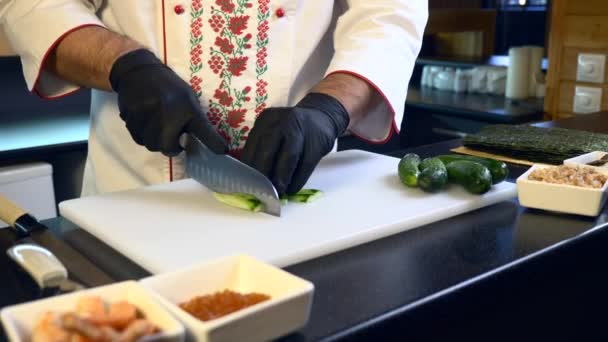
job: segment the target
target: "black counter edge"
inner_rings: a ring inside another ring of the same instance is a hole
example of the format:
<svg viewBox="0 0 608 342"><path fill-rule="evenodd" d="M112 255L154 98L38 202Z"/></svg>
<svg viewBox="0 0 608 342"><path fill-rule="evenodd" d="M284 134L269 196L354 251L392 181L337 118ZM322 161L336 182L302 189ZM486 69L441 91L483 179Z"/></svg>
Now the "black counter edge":
<svg viewBox="0 0 608 342"><path fill-rule="evenodd" d="M333 335L324 337L320 341L325 342L347 340L354 338L355 336L371 330L391 320L396 320L406 313L417 308L435 301L446 296L455 294L463 291L474 285L489 281L497 277L502 276L507 272L513 272L527 265L538 261L541 257L548 258L576 244L581 243L592 238L608 228L608 223L603 223L583 233L537 251L521 258L462 282L398 308L339 332Z"/></svg>

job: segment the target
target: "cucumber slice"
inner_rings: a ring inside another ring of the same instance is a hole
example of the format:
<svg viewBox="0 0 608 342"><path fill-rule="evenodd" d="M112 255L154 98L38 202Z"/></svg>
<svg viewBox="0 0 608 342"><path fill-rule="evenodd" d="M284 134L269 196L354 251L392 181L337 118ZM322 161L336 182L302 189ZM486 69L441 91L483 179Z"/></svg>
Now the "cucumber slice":
<svg viewBox="0 0 608 342"><path fill-rule="evenodd" d="M260 200L253 196L248 194L228 194L218 193L214 192L213 194L216 199L222 203L234 207L254 212L258 212L262 210L263 204Z"/></svg>
<svg viewBox="0 0 608 342"><path fill-rule="evenodd" d="M310 203L316 200L322 196L322 191L315 189L303 189L295 194L291 195L286 195L281 199L285 199L290 202L303 203Z"/></svg>
<svg viewBox="0 0 608 342"><path fill-rule="evenodd" d="M260 200L253 196L248 194L226 194L213 192L213 196L220 202L233 207L253 212L258 212L262 210L264 205ZM302 203L311 203L323 195L322 191L315 189L303 189L294 195L285 195L280 198L281 205L285 205L289 202Z"/></svg>

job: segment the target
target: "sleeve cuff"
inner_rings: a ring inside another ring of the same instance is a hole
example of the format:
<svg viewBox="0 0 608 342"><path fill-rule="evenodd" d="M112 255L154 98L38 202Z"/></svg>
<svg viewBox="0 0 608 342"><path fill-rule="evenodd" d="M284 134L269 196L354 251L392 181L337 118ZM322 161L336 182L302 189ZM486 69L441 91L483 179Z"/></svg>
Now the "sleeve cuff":
<svg viewBox="0 0 608 342"><path fill-rule="evenodd" d="M403 98L402 104L399 111L396 110L391 101L378 85L365 76L356 72L348 70L335 70L331 69L326 73L326 77L332 74L341 73L352 75L368 83L383 99L376 107L371 109L369 113L359 122L355 126L350 128L350 133L359 139L372 144L383 144L387 142L392 138L393 134L398 134L401 121L402 121L405 96L398 96Z"/></svg>
<svg viewBox="0 0 608 342"><path fill-rule="evenodd" d="M81 28L89 26L99 26L103 27L103 23L95 15L91 9L79 1L65 3L61 6L45 6L31 10L25 14L8 14L5 24L5 31L14 49L21 58L24 76L29 90L44 98L50 99L64 96L75 91L80 87L72 83L62 80L43 70L44 65L50 53L62 39L70 33Z"/></svg>

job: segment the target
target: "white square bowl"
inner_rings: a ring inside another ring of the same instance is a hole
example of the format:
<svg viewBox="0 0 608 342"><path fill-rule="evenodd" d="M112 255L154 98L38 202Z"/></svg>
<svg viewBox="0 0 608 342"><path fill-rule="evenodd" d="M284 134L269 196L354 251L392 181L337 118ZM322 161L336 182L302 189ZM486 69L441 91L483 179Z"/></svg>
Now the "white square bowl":
<svg viewBox="0 0 608 342"><path fill-rule="evenodd" d="M530 180L527 178L535 169L551 167L546 165L534 165L517 179L517 189L520 205L526 207L587 216L598 216L606 201L608 183L607 181L601 189L595 189L563 184L554 184L540 181Z"/></svg>
<svg viewBox="0 0 608 342"><path fill-rule="evenodd" d="M99 287L17 305L6 307L0 311L0 316L6 332L11 342L31 341L31 333L41 315L47 311L60 312L74 311L79 299L84 296L100 296L104 301L111 302L124 300L136 306L145 318L149 320L160 328L161 333L141 340L148 342L177 342L185 340L185 328L176 318L171 315L157 299L155 294L134 281L126 281L110 285Z"/></svg>
<svg viewBox="0 0 608 342"><path fill-rule="evenodd" d="M608 152L596 151L585 154L572 158L564 160L564 165L575 166L584 166L593 168L601 172L608 172L608 163L602 166L591 166L586 164L588 163L597 160L601 158L608 153Z"/></svg>
<svg viewBox="0 0 608 342"><path fill-rule="evenodd" d="M310 313L314 289L313 284L275 267L245 255L235 255L204 263L171 273L163 274L142 279L141 283L158 294L167 307L183 322L187 329L187 339L204 342L235 341L267 341L283 336L302 327L307 323ZM196 318L180 308L179 303L186 302L194 297L214 293L226 289L246 293L256 292L270 295L270 299L219 318L205 322Z"/></svg>

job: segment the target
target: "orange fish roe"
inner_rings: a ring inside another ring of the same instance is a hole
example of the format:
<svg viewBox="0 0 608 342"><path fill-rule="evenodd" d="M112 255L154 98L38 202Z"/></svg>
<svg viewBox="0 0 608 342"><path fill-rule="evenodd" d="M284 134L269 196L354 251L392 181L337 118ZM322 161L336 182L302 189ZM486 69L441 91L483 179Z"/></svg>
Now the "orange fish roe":
<svg viewBox="0 0 608 342"><path fill-rule="evenodd" d="M199 319L203 321L207 321L218 318L242 309L270 299L268 295L257 293L241 294L237 292L229 290L226 290L209 295L199 296L192 299L179 305L182 309Z"/></svg>

